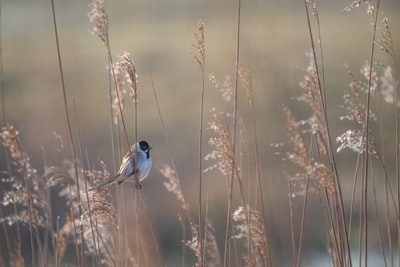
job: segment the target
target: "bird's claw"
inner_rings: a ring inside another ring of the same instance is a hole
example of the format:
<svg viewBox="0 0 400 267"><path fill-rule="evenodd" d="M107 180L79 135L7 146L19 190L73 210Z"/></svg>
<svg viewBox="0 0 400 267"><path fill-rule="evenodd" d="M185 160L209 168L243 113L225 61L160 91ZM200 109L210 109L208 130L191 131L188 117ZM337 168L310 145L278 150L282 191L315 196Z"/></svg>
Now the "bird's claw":
<svg viewBox="0 0 400 267"><path fill-rule="evenodd" d="M142 190L142 186L138 181L135 185L136 189L140 190L141 188Z"/></svg>

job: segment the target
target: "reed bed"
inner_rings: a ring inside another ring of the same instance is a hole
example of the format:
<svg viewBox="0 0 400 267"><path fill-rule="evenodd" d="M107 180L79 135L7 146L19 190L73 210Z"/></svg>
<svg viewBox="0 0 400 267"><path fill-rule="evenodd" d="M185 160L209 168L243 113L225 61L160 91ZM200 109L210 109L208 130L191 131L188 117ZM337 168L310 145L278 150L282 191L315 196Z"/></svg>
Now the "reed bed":
<svg viewBox="0 0 400 267"><path fill-rule="evenodd" d="M104 45L108 82L109 138L113 163L109 166L101 160L91 158L81 137L83 125L75 102L64 79L62 48L58 26L57 6L51 1L54 35L60 85L68 137L57 137L61 159L58 165L48 166L44 150L43 155L44 166L33 166L24 144L30 141L22 139L18 130L7 118L5 85L1 83L2 125L0 133L2 148L0 216L2 243L0 266L306 266L313 263L307 252L309 225L318 225L322 254L328 266L367 266L376 261L385 266L400 266L400 182L398 66L392 31L396 30L380 10L380 1L357 0L342 8L344 13L365 7L371 22L371 39L365 44L371 47L369 57L359 71L346 66L348 87L343 93L342 103L332 103L329 98L324 47L319 11L316 1L304 1L304 14L310 50L306 54L306 62L301 69L303 76L293 100L277 111L286 126L282 131L282 139L270 146L271 152L282 159L282 177L270 177L262 173L266 164L260 155L265 144L258 130L263 122L258 119L256 90L253 86L252 71L242 59L243 26L242 9L246 2L237 1L234 29L236 42L231 45L235 53L231 62L233 72L221 78L208 67L207 20L199 20L192 38L193 64L200 68L195 82L198 88L198 129L195 174L197 181L187 190L184 178L179 175L179 163L176 159L159 96L159 89L151 76L156 113L169 158L154 164L165 188L178 203L175 209L168 207L179 223L179 244L162 244L149 200L137 178L131 185L112 186L100 191L96 187L114 174L121 157L139 139L142 114L140 104L142 89L139 80L140 71L131 54L125 51L116 54L111 45L109 16L102 0L93 0L89 7L89 20L92 26L91 33ZM283 178L287 184L286 201L278 209L288 212L285 224L275 226L266 182ZM226 184L220 193L224 202L220 203L209 197L210 177ZM353 177L344 175L339 162L345 153L354 153L354 162L350 164ZM181 254L171 262L164 248L172 245ZM278 228L288 233L289 240L279 240L274 232ZM339 133L331 124L336 119L345 125L346 130ZM217 95L219 105L207 104L208 95ZM217 205L223 206L223 214L216 216L212 209ZM339 106L341 115L332 120L331 111ZM307 112L295 112L299 107Z"/></svg>

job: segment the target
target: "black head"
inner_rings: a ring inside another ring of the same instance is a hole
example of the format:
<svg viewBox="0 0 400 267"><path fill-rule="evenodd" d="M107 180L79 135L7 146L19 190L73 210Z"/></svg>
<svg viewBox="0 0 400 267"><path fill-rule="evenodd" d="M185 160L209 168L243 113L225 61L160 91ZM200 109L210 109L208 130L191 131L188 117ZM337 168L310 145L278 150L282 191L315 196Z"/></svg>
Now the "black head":
<svg viewBox="0 0 400 267"><path fill-rule="evenodd" d="M140 148L140 150L142 150L144 152L148 152L151 148L147 142L143 140L138 143Z"/></svg>

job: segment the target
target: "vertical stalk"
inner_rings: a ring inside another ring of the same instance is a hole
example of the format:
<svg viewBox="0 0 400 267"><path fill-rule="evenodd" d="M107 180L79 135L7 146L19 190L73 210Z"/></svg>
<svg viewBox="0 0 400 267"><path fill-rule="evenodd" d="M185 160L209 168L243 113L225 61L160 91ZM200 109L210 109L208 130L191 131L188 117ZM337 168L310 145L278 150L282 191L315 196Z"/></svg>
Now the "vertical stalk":
<svg viewBox="0 0 400 267"><path fill-rule="evenodd" d="M5 97L4 78L3 73L3 64L2 43L2 27L1 29L2 23L1 24L2 18L2 3L0 0L0 87L1 109L1 126L5 126L6 124L6 118ZM11 245L7 229L5 223L2 223L2 229L5 239L8 253L5 254L8 254L11 250ZM9 165L9 157L7 153L5 153L4 158L6 159L7 165L8 167ZM3 217L3 213L1 207L0 210L0 216ZM19 234L19 224L17 221L17 230ZM20 253L20 250L18 250L18 254ZM21 257L21 255L18 255L18 257ZM8 173L11 174L10 170Z"/></svg>
<svg viewBox="0 0 400 267"><path fill-rule="evenodd" d="M200 254L199 265L204 266L205 255L205 251L204 247L205 237L203 243L203 225L202 214L203 176L203 161L202 157L203 153L203 132L204 110L204 103L205 81L205 54L204 31L204 23L200 20L198 23L198 29L200 36L195 34L197 41L197 46L193 45L198 49L199 56L194 56L197 62L200 66L202 77L201 91L200 114L199 141L198 145L199 175L199 181L198 204L198 237L200 244Z"/></svg>
<svg viewBox="0 0 400 267"><path fill-rule="evenodd" d="M2 22L1 24L2 16L2 10L1 1L0 3L0 87L1 101L2 125L5 126L6 119L5 98L5 93L3 71L3 64L2 45L2 28L1 30Z"/></svg>
<svg viewBox="0 0 400 267"><path fill-rule="evenodd" d="M294 225L293 216L293 212L292 189L292 185L290 180L288 181L289 195L289 203L290 221L291 238L292 258L294 259L293 262L293 267L296 267L296 260L294 260L298 257L296 257L295 240Z"/></svg>
<svg viewBox="0 0 400 267"><path fill-rule="evenodd" d="M232 144L232 152L233 156L231 164L231 170L229 186L230 186L229 195L227 215L226 230L225 244L224 255L224 267L229 266L230 250L230 236L232 224L231 221L232 206L233 192L233 185L235 173L235 166L234 159L235 155L236 139L237 117L238 79L239 73L239 66L240 44L240 33L241 11L241 0L238 0L237 16L236 35L236 42L235 65L235 78L234 95L233 118ZM244 204L244 209L248 208Z"/></svg>
<svg viewBox="0 0 400 267"><path fill-rule="evenodd" d="M328 123L327 108L325 96L325 88L322 87L321 76L318 65L318 61L316 55L316 48L314 42L314 38L311 25L309 12L308 7L308 1L304 0L304 4L306 13L307 22L310 39L315 67L317 75L318 86L320 93L320 99L323 109L323 117L328 137L328 154L331 167L335 175L335 185L337 193L335 196L335 205L337 214L336 219L339 226L339 234L342 235L342 230L344 233L344 238L345 252L340 245L340 249L339 253L341 258L345 259L345 255L347 254L348 265L351 267L352 265L350 246L349 239L349 235L347 227L341 185L337 168L336 161L334 156L330 128Z"/></svg>
<svg viewBox="0 0 400 267"><path fill-rule="evenodd" d="M66 89L64 79L60 47L58 33L56 18L54 0L50 0L52 8L53 22L56 45L57 54L58 58L58 65L60 73L61 85L62 92L63 96L63 101L65 113L69 136L74 166L77 190L77 200L78 202L79 218L82 214L82 209L80 195L80 188L78 167L77 160L77 155L75 147L72 133L72 129L70 120L68 107L67 100ZM82 266L86 266L85 257L85 245L83 224L80 225L81 247L81 262Z"/></svg>
<svg viewBox="0 0 400 267"><path fill-rule="evenodd" d="M372 77L372 73L374 61L376 37L376 31L378 15L379 10L380 0L377 0L375 13L375 17L373 23L373 33L371 50L370 63L369 77L368 82L367 101L365 109L365 118L366 116L364 131L365 146L364 159L364 177L365 181L363 190L364 190L363 206L364 212L364 218L363 216L364 224L364 243L363 245L365 250L364 259L364 265L368 267L368 252L367 254L368 248L368 187L369 165L369 129L370 107L371 91Z"/></svg>

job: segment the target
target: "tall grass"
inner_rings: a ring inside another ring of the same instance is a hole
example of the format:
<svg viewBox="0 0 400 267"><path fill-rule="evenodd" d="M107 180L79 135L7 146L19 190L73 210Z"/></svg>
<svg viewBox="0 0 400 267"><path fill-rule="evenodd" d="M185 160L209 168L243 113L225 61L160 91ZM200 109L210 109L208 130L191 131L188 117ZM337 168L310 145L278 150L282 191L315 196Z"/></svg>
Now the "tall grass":
<svg viewBox="0 0 400 267"><path fill-rule="evenodd" d="M351 244L357 243L359 264L367 266L369 257L370 247L368 242L370 234L374 232L378 235L384 264L393 266L393 251L390 252L391 264L387 263L386 252L386 247L381 237L382 233L379 223L373 229L368 223L372 221L378 221L380 211L378 207L376 180L375 172L372 168L372 155L380 162L384 174L382 178L385 185L386 220L390 222L392 214L398 218L397 208L390 179L387 174L387 170L373 138L370 123L373 114L371 101L373 97L385 92L385 86L378 85L378 80L385 81L384 77L379 78L371 66L376 64L375 51L376 44L383 42L377 40L376 36L379 8L379 0L374 4L367 1L356 1L344 9L348 11L365 3L368 8L368 12L371 16L372 31L371 52L368 65L360 69L367 82L360 82L355 80L353 74L350 85L351 93L344 93L345 102L344 106L348 113L341 118L356 122L360 128L356 130L349 130L337 137L336 142L340 144L337 153L346 148L353 150L359 155L355 169L352 199L350 213L346 216L345 199L342 189L343 178L340 178L335 158L336 154L332 147L333 140L329 128L325 87L323 80L324 67L319 67L323 62L323 57L317 58L318 49L314 42L322 43L319 29L315 30L311 27L309 9L316 19L316 27L320 28L315 2L305 2L312 51L309 56L310 62L306 69L306 74L304 80L301 84L306 93L297 99L305 103L313 110L310 118L298 121L290 110L285 108L287 122L294 151L288 154L288 159L301 167L305 171L295 175L292 179L301 189L301 193L304 197L302 217L298 240L299 244L297 254L296 266L301 266L301 258L302 242L304 238L304 225L306 221L306 209L308 205L308 198L311 193L317 196L325 220L328 243L329 253L335 266L352 266L354 260L352 256L355 250ZM358 241L354 241L350 238L356 234L354 228L358 229ZM387 235L391 240L391 227L386 227ZM397 89L396 81L391 87L393 95ZM359 197L358 208L354 206L355 197ZM359 222L355 228L352 223L355 219ZM359 213L359 218L354 218L354 213ZM370 211L376 216L373 220ZM371 193L374 200L370 200ZM314 32L319 32L315 37ZM320 51L322 56L322 47Z"/></svg>
<svg viewBox="0 0 400 267"><path fill-rule="evenodd" d="M151 83L160 127L168 152L170 164L158 163L156 167L164 178L163 185L179 204L176 210L167 210L175 213L181 230L178 234L181 244L167 244L178 248L180 255L170 266L280 266L273 230L280 226L273 225L265 186L266 182L275 179L287 179L288 191L281 193L288 195L288 221L286 230L290 235L285 265L302 266L307 265L306 252L310 224L321 226L321 247L329 258L329 266L369 266L375 247L379 247L379 260L383 266L400 266L400 193L399 132L398 66L388 18L380 18L380 1L355 1L343 9L347 12L365 5L371 20L371 52L359 76L347 67L349 86L343 94L342 116L336 119L347 122L350 128L335 137L337 130L333 129L331 112L337 105L328 98L327 72L319 11L316 1L304 1L305 17L310 45L303 79L300 83L301 94L296 97L298 104L308 109L308 117L294 111L294 107L284 106L280 112L285 119L288 148L283 152L285 168L295 171L284 178L267 177L261 172L265 166L260 154L264 141L258 134L257 93L253 87L251 68L242 61L243 1L237 2L235 32L236 43L230 44L235 52L232 60L233 72L221 79L206 68L207 23L200 19L194 32L193 57L200 70L198 144L196 172L199 180L193 186L197 195L193 209L176 161L168 127L153 76ZM23 266L166 266L168 257L162 249L153 215L147 202L148 197L137 179L132 187L116 186L97 191L96 186L112 176L124 151L132 151L131 144L136 143L141 132L139 121L142 117L139 107L141 92L138 82L139 70L128 52L123 52L115 57L110 45L109 18L102 0L93 0L90 6L89 19L93 26L92 32L105 47L107 71L103 75L109 75L108 95L110 136L114 164L111 169L101 160L93 160L85 148L81 134L88 125L82 125L75 97L70 102L69 89L64 81L62 35L57 26L57 8L52 0L51 5L57 61L70 153L65 151L63 138L59 136L61 161L57 166L49 166L43 149L43 171L33 166L28 153L17 129L7 122L5 85L1 82L2 123L1 136L6 169L2 170L0 220L6 248L0 259L0 265ZM339 160L346 149L355 153L354 177L347 177L341 170ZM215 180L225 179L225 187L220 194L225 203L217 203L208 196L213 189L205 181L209 177ZM214 205L221 205L226 216L224 222L211 211ZM382 108L388 106L392 119L388 122L383 120ZM218 106L205 102L208 94L218 96ZM16 239L11 238L7 230L15 225ZM383 138L387 131L393 131L394 141ZM0 74L2 82L2 51L0 46ZM24 244L22 234L28 233L29 244ZM127 123L133 121L133 133L129 133ZM67 208L62 211L57 210L59 202ZM390 65L379 58L389 57ZM313 221L316 217L321 221L317 224Z"/></svg>
<svg viewBox="0 0 400 267"><path fill-rule="evenodd" d="M203 218L202 207L202 199L203 191L202 193L203 183L203 175L202 177L203 169L203 132L204 110L204 101L205 85L206 77L205 70L206 72L205 52L205 48L204 23L200 20L198 23L198 32L193 33L196 40L196 44L191 45L197 50L197 54L192 54L195 60L199 66L202 74L201 84L200 117L199 143L199 182L198 215L198 234L200 242L199 247L200 252L199 265L204 266L204 250L202 222Z"/></svg>
<svg viewBox="0 0 400 267"><path fill-rule="evenodd" d="M77 192L81 192L81 185L79 180L78 157L76 150L76 144L75 146L72 130L70 115L70 111L68 107L66 87L64 79L63 65L62 62L61 51L58 33L54 0L51 1L52 8L53 22L57 54L59 71L60 75L61 87L63 97L63 101L65 110L65 117L69 135L69 139L71 148L72 156L72 160L74 164L74 167L76 183L75 182ZM80 238L81 246L80 263L84 266L86 266L85 255L85 241L83 228L83 224L80 224ZM77 194L78 210L78 218L82 216L83 213L81 203L81 197L80 193ZM27 191L29 195L29 189L27 186Z"/></svg>

